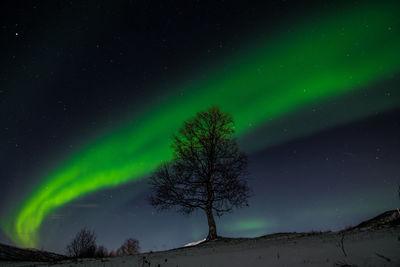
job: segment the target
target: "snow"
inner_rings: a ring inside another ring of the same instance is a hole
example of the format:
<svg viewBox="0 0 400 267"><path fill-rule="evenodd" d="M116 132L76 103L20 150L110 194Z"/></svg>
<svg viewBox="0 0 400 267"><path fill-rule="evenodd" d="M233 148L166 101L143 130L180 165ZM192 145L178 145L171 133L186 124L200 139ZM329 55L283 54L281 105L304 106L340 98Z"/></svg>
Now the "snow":
<svg viewBox="0 0 400 267"><path fill-rule="evenodd" d="M206 239L205 237L204 239L194 242L189 243L185 245L184 246L184 247L188 247L197 245L205 241Z"/></svg>
<svg viewBox="0 0 400 267"><path fill-rule="evenodd" d="M51 266L132 266L142 267L147 266L173 267L180 266L201 266L205 267L230 266L311 266L400 266L400 226L389 228L384 228L377 230L355 230L345 233L343 241L344 249L347 255L345 256L340 246L342 232L335 232L299 234L294 233L273 235L256 238L225 239L208 242L203 242L198 245L193 245L173 250L139 254L131 256L99 259L85 259L74 262L70 260L51 264ZM34 264L38 266L47 266L47 264L29 263L2 263L6 266L28 266Z"/></svg>

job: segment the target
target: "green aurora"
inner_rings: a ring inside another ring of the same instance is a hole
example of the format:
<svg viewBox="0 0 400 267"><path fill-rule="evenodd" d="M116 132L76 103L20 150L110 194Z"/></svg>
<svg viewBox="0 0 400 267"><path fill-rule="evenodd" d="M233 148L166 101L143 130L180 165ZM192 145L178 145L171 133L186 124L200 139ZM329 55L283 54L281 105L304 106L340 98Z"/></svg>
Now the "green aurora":
<svg viewBox="0 0 400 267"><path fill-rule="evenodd" d="M243 138L283 118L290 118L308 106L334 99L340 101L370 86L394 77L400 71L400 40L399 5L394 4L370 4L330 14L321 14L316 18L310 18L290 32L284 30L272 40L257 41L257 46L250 48L240 56L220 63L205 78L179 85L177 90L166 96L162 104L152 106L145 112L118 128L84 146L65 162L44 177L35 189L7 219L2 221L2 226L10 238L18 245L24 247L37 247L39 240L39 229L45 217L67 203L84 195L104 188L116 186L145 177L162 162L171 159L170 136L179 129L183 121L197 112L216 104L235 118L238 137ZM370 115L372 110L358 109L354 115L344 114L322 124L292 133L284 139L289 140L311 132L336 125L352 119ZM260 146L264 147L284 141L278 134L267 138L268 142L260 142ZM381 111L390 109L399 105L398 101L384 103L378 106ZM183 96L176 91L184 92Z"/></svg>

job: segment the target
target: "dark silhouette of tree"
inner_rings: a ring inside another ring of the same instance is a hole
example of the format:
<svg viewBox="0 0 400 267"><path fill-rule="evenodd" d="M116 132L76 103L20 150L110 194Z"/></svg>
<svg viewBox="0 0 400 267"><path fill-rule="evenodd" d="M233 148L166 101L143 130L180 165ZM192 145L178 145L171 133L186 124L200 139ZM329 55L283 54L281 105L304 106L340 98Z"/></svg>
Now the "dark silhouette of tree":
<svg viewBox="0 0 400 267"><path fill-rule="evenodd" d="M116 254L119 256L124 256L137 254L138 253L140 249L139 245L139 241L135 239L131 238L125 240L121 247L118 249Z"/></svg>
<svg viewBox="0 0 400 267"><path fill-rule="evenodd" d="M400 185L398 185L398 196L400 200ZM397 207L397 211L400 216L400 209L398 208Z"/></svg>
<svg viewBox="0 0 400 267"><path fill-rule="evenodd" d="M398 185L398 196L400 200L400 185Z"/></svg>
<svg viewBox="0 0 400 267"><path fill-rule="evenodd" d="M109 257L116 257L117 255L117 253L113 250L111 250L109 254Z"/></svg>
<svg viewBox="0 0 400 267"><path fill-rule="evenodd" d="M109 254L107 248L101 245L97 247L95 255L96 258L102 258L109 257Z"/></svg>
<svg viewBox="0 0 400 267"><path fill-rule="evenodd" d="M67 247L66 249L67 251L67 255L71 257L83 258L87 258L94 257L96 252L96 237L95 232L85 227L86 228L83 228L77 233L75 237Z"/></svg>
<svg viewBox="0 0 400 267"><path fill-rule="evenodd" d="M232 137L235 129L233 118L228 114L223 112L217 107L212 107L206 111L200 112L194 117L187 120L177 134L173 138L172 146L173 152L173 160L160 166L150 177L150 183L153 192L149 199L151 204L159 210L164 210L176 207L178 212L189 214L198 209L203 210L207 215L209 230L207 240L218 238L214 215L218 216L232 211L233 207L241 207L248 204L249 190L246 177L247 157L244 153L239 151L236 140Z"/></svg>

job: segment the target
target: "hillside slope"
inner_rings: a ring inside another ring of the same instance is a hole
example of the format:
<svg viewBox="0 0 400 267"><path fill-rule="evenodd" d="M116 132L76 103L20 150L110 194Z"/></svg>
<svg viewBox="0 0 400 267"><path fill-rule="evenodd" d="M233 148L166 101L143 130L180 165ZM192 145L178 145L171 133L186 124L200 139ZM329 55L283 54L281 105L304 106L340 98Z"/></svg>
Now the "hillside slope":
<svg viewBox="0 0 400 267"><path fill-rule="evenodd" d="M210 267L225 266L319 266L400 266L400 216L397 211L388 211L370 220L364 222L354 227L338 232L285 233L280 233L254 238L222 238L208 242L204 242L194 246L179 248L166 251L138 254L133 256L98 259L83 259L76 261L68 260L50 264L53 266L135 266L139 267L148 266L172 267L193 266L206 266ZM2 262L8 266L31 266L33 262ZM41 264L35 263L35 266L48 266L49 264Z"/></svg>
<svg viewBox="0 0 400 267"><path fill-rule="evenodd" d="M7 245L0 244L0 266L3 265L1 261L21 261L44 262L52 262L62 260L67 258L65 256L49 252L32 249L23 249Z"/></svg>

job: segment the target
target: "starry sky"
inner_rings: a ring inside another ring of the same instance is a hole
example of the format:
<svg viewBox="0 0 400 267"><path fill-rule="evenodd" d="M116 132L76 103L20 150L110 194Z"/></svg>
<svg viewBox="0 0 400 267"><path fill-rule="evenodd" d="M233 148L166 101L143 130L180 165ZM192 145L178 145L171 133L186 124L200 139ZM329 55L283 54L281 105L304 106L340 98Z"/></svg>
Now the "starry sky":
<svg viewBox="0 0 400 267"><path fill-rule="evenodd" d="M396 188L400 181L400 52L400 33L399 4L394 1L245 1L130 1L50 1L2 2L0 10L0 163L0 242L64 253L67 244L78 230L87 225L97 232L98 242L110 249L118 248L127 237L138 238L143 251L169 249L205 238L208 230L206 216L200 212L185 216L172 212L157 213L146 201L150 191L146 178L158 164L171 158L170 143L172 134L178 130L184 120L212 105L217 105L234 116L239 146L249 154L249 184L252 190L249 206L217 219L219 235L234 237L250 237L286 231L337 230L399 206Z"/></svg>

